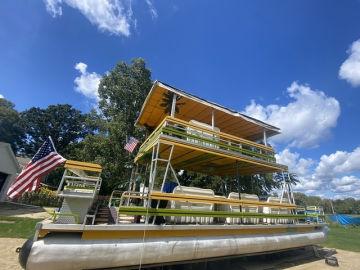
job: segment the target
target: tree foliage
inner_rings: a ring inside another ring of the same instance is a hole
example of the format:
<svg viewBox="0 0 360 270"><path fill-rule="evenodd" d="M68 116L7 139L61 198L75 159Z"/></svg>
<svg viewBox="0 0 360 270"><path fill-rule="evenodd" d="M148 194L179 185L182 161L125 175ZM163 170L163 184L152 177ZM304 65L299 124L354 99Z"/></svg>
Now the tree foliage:
<svg viewBox="0 0 360 270"><path fill-rule="evenodd" d="M202 174L186 171L185 170L179 178L180 184L188 186L194 186L204 188L208 188L213 190L219 195L227 196L231 192L239 192L244 193L255 194L259 196L266 196L270 194L273 189L279 188L282 180L274 178L272 174L262 174L239 176L239 182L236 177L228 177L210 176Z"/></svg>
<svg viewBox="0 0 360 270"><path fill-rule="evenodd" d="M25 133L23 123L18 112L14 109L15 105L11 102L3 98L0 98L0 141L10 143L14 152L18 152L21 148Z"/></svg>
<svg viewBox="0 0 360 270"><path fill-rule="evenodd" d="M97 129L96 134L89 134L81 144L82 148L77 153L78 157L83 160L91 161L100 163L104 167L103 176L103 184L102 193L109 193L114 189L125 185L129 181L134 154L129 154L124 148L127 138L132 136L141 141L146 137L146 130L135 127L134 124L144 101L152 85L150 70L146 68L145 63L143 59L135 59L129 64L122 62L118 63L111 71L102 78L99 87L99 114L92 113L88 119Z"/></svg>
<svg viewBox="0 0 360 270"><path fill-rule="evenodd" d="M29 156L33 156L43 143L48 136L51 136L56 146L58 152L63 155L70 155L77 143L83 139L85 135L90 133L85 124L86 115L83 114L78 110L67 104L61 105L51 105L44 109L33 107L21 113L21 117L23 121L26 135L26 140L24 144L24 153Z"/></svg>
<svg viewBox="0 0 360 270"><path fill-rule="evenodd" d="M344 214L360 214L360 200L356 200L353 198L349 198L332 200L324 198L317 196L309 196L303 193L297 192L293 194L297 205L302 206L322 206L326 214L331 214L334 208L334 212Z"/></svg>
<svg viewBox="0 0 360 270"><path fill-rule="evenodd" d="M175 94L171 92L167 92L163 94L162 100L160 104L160 106L164 108L164 111L165 113L170 115L171 114L173 99ZM180 111L180 107L186 103L183 102L178 102L183 98L180 96L176 96L175 113L179 113Z"/></svg>

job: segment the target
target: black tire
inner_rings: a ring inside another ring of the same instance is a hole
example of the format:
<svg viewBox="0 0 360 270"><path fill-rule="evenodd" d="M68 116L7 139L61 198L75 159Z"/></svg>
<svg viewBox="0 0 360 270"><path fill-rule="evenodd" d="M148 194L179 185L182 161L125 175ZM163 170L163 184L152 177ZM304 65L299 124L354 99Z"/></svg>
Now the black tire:
<svg viewBox="0 0 360 270"><path fill-rule="evenodd" d="M19 248L16 250L19 254L18 259L20 264L22 268L26 269L26 266L28 258L30 254L31 249L33 244L33 239L31 238L25 242L21 248Z"/></svg>

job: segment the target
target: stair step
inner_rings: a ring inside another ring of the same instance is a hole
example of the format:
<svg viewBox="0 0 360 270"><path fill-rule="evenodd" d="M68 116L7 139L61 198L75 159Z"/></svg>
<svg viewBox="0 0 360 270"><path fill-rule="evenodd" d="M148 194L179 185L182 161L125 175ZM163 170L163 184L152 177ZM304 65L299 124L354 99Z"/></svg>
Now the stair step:
<svg viewBox="0 0 360 270"><path fill-rule="evenodd" d="M101 221L107 222L108 220L108 218L95 218L95 220L96 222Z"/></svg>

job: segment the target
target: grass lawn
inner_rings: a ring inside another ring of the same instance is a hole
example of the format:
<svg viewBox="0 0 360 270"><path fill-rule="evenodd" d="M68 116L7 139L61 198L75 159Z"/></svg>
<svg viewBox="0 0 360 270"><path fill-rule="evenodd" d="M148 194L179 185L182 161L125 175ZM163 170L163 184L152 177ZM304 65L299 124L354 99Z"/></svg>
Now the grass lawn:
<svg viewBox="0 0 360 270"><path fill-rule="evenodd" d="M323 244L323 246L335 248L352 251L359 252L360 252L360 226L354 227L345 227L335 224L330 224L329 229L330 227L330 232L329 232L327 240Z"/></svg>
<svg viewBox="0 0 360 270"><path fill-rule="evenodd" d="M323 246L358 252L360 252L360 227L345 227L338 225L334 224L330 224L330 231L328 237ZM41 219L0 216L0 237L19 238L28 238L34 235L35 227L37 222L41 221Z"/></svg>
<svg viewBox="0 0 360 270"><path fill-rule="evenodd" d="M14 217L0 216L0 237L13 238L28 238L34 235L35 230L35 226L37 222L41 221L41 219L23 218L18 217Z"/></svg>

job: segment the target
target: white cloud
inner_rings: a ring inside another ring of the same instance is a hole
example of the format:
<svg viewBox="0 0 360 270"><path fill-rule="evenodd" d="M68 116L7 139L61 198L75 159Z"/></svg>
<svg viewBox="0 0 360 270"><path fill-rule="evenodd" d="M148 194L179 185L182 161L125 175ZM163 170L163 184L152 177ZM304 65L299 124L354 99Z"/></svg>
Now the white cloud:
<svg viewBox="0 0 360 270"><path fill-rule="evenodd" d="M360 147L358 147L351 152L341 151L337 151L329 155L322 155L319 163L316 169L316 173L318 177L325 178L333 177L338 174L346 174L355 172L360 170Z"/></svg>
<svg viewBox="0 0 360 270"><path fill-rule="evenodd" d="M98 101L99 98L98 93L98 87L102 76L94 72L90 73L87 70L87 65L84 63L80 62L75 65L75 69L79 71L80 75L74 79L75 86L75 90L89 98L93 99L97 101Z"/></svg>
<svg viewBox="0 0 360 270"><path fill-rule="evenodd" d="M295 173L299 176L304 176L308 175L311 167L314 163L314 161L313 160L309 158L309 159L300 158L300 154L295 152L294 153L289 150L287 148L275 155L275 157L278 163L283 164L288 166L290 171Z"/></svg>
<svg viewBox="0 0 360 270"><path fill-rule="evenodd" d="M281 128L281 134L270 139L275 143L283 143L296 147L313 147L317 146L319 141L324 139L330 132L331 128L335 127L340 113L340 107L339 103L335 98L326 96L324 92L311 89L308 85L304 85L293 82L287 90L289 96L293 101L284 106L280 106L275 104L265 106L258 104L254 101L246 107L244 113L248 115L266 122Z"/></svg>
<svg viewBox="0 0 360 270"><path fill-rule="evenodd" d="M46 10L51 14L51 16L55 18L55 17L63 15L62 14L62 9L60 4L62 3L62 0L44 0L46 6Z"/></svg>
<svg viewBox="0 0 360 270"><path fill-rule="evenodd" d="M349 56L342 64L339 71L339 76L340 78L345 80L355 87L360 85L360 39L354 42L353 42L351 46L348 51Z"/></svg>
<svg viewBox="0 0 360 270"><path fill-rule="evenodd" d="M117 35L129 36L131 27L136 28L136 19L133 18L132 4L132 0L45 0L46 8L53 18L63 15L62 5L65 4L80 11L90 22L98 27L101 31L105 31ZM150 0L146 0L149 9L152 17L157 18L158 14L153 4Z"/></svg>
<svg viewBox="0 0 360 270"><path fill-rule="evenodd" d="M275 155L277 162L281 164L287 165L291 173L296 173L300 182L295 186L295 190L298 191L309 193L316 191L321 185L321 181L317 180L312 174L313 168L315 161L309 158L307 159L301 158L299 153L292 152L287 148Z"/></svg>
<svg viewBox="0 0 360 270"><path fill-rule="evenodd" d="M4 96L0 94L0 98L4 98Z"/></svg>
<svg viewBox="0 0 360 270"><path fill-rule="evenodd" d="M332 181L333 184L337 186L344 186L351 185L359 181L360 181L357 177L353 176L344 176L341 178L337 178Z"/></svg>
<svg viewBox="0 0 360 270"><path fill-rule="evenodd" d="M359 190L360 192L360 179L355 176L351 175L352 176L342 176L344 177L334 179L331 183L331 187L333 192L338 193L344 193L351 194L355 197L357 197L357 195L360 195Z"/></svg>
<svg viewBox="0 0 360 270"><path fill-rule="evenodd" d="M146 0L146 2L149 8L150 13L153 19L156 19L158 16L157 10L155 8L152 2L150 1L152 0Z"/></svg>
<svg viewBox="0 0 360 270"><path fill-rule="evenodd" d="M300 181L294 188L294 190L307 193L312 195L316 194L331 198L342 197L352 197L360 199L360 178L355 175L349 175L353 173L356 174L360 174L360 160L359 162L360 146L351 152L341 151L337 151L329 155L322 155L319 161L308 158L302 158L299 153L292 152L287 148L280 152L276 156L277 162L288 166L290 172L297 174Z"/></svg>

